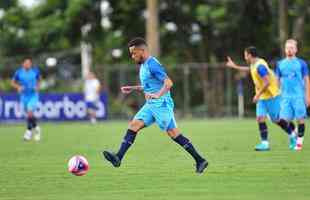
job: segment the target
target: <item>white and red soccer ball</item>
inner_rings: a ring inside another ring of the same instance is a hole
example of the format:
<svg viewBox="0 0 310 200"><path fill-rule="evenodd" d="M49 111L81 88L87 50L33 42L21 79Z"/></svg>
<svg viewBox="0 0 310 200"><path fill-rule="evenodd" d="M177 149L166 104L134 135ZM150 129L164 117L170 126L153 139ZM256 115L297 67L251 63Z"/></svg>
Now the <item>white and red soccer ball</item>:
<svg viewBox="0 0 310 200"><path fill-rule="evenodd" d="M84 156L78 155L74 155L76 156L71 157L69 161L68 162L68 171L73 174L77 176L82 176L86 174L89 169L89 164L87 160Z"/></svg>

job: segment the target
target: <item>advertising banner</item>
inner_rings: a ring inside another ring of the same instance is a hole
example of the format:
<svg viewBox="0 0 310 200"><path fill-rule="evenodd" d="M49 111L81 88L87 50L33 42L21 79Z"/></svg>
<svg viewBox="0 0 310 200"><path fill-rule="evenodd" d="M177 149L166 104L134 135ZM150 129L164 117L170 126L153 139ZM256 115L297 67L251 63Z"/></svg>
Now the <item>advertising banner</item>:
<svg viewBox="0 0 310 200"><path fill-rule="evenodd" d="M40 100L33 114L39 119L45 121L66 121L87 120L87 107L82 93L41 93L40 96ZM15 93L0 93L0 121L17 121L25 118L25 114L24 110L19 100L19 95ZM99 101L96 103L97 109L96 113L97 115L97 119L102 120L107 118L107 97L106 93L101 93Z"/></svg>

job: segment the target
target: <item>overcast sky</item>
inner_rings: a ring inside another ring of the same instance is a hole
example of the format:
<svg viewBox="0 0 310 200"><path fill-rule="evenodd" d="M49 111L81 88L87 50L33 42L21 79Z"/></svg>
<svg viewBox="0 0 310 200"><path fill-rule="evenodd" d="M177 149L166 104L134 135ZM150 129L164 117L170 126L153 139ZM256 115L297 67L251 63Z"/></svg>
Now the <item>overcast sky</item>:
<svg viewBox="0 0 310 200"><path fill-rule="evenodd" d="M34 5L35 5L41 1L43 0L19 0L19 3L26 6L26 7L30 7Z"/></svg>

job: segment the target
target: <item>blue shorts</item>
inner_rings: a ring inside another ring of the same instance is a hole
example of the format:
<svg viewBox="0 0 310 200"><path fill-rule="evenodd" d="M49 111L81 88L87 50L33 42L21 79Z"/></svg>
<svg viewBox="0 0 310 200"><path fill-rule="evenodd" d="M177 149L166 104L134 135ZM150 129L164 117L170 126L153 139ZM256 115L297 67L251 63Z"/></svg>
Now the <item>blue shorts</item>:
<svg viewBox="0 0 310 200"><path fill-rule="evenodd" d="M279 120L280 108L280 101L281 99L279 95L278 96L268 99L258 100L258 102L256 104L256 116L259 117L265 117L269 116L272 121L277 121Z"/></svg>
<svg viewBox="0 0 310 200"><path fill-rule="evenodd" d="M86 105L87 109L92 110L97 110L98 109L97 102L95 101L86 101Z"/></svg>
<svg viewBox="0 0 310 200"><path fill-rule="evenodd" d="M291 120L295 120L305 119L307 116L307 112L306 105L305 101L303 97L295 98L289 97L285 97L281 99L280 108L281 106L280 113L280 118L286 120L290 121Z"/></svg>
<svg viewBox="0 0 310 200"><path fill-rule="evenodd" d="M144 123L146 127L151 125L152 123L156 122L160 128L161 130L166 131L170 130L174 128L177 128L176 120L175 119L173 110L173 106L170 105L166 103L164 103L160 106L155 104L145 103L135 116L134 119L137 120L142 120Z"/></svg>
<svg viewBox="0 0 310 200"><path fill-rule="evenodd" d="M21 103L26 112L33 112L36 108L37 105L39 101L39 95L37 94L33 94L35 95L21 95L20 99L21 101Z"/></svg>

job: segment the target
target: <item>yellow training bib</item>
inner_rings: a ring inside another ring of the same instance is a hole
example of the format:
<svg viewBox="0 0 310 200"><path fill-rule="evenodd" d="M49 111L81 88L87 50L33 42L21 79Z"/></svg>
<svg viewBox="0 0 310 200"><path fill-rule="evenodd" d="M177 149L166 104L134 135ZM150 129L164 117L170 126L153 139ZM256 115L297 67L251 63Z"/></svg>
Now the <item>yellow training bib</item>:
<svg viewBox="0 0 310 200"><path fill-rule="evenodd" d="M258 68L260 65L264 65L266 68L268 72L268 74L267 74L270 84L266 90L264 91L260 97L260 99L267 99L272 98L280 94L279 86L278 85L277 78L274 73L273 70L270 69L267 63L264 59L258 58L256 62L255 63L250 65L251 76L255 86L256 94L257 94L260 89L264 86L264 82L262 78L260 76L258 72Z"/></svg>

